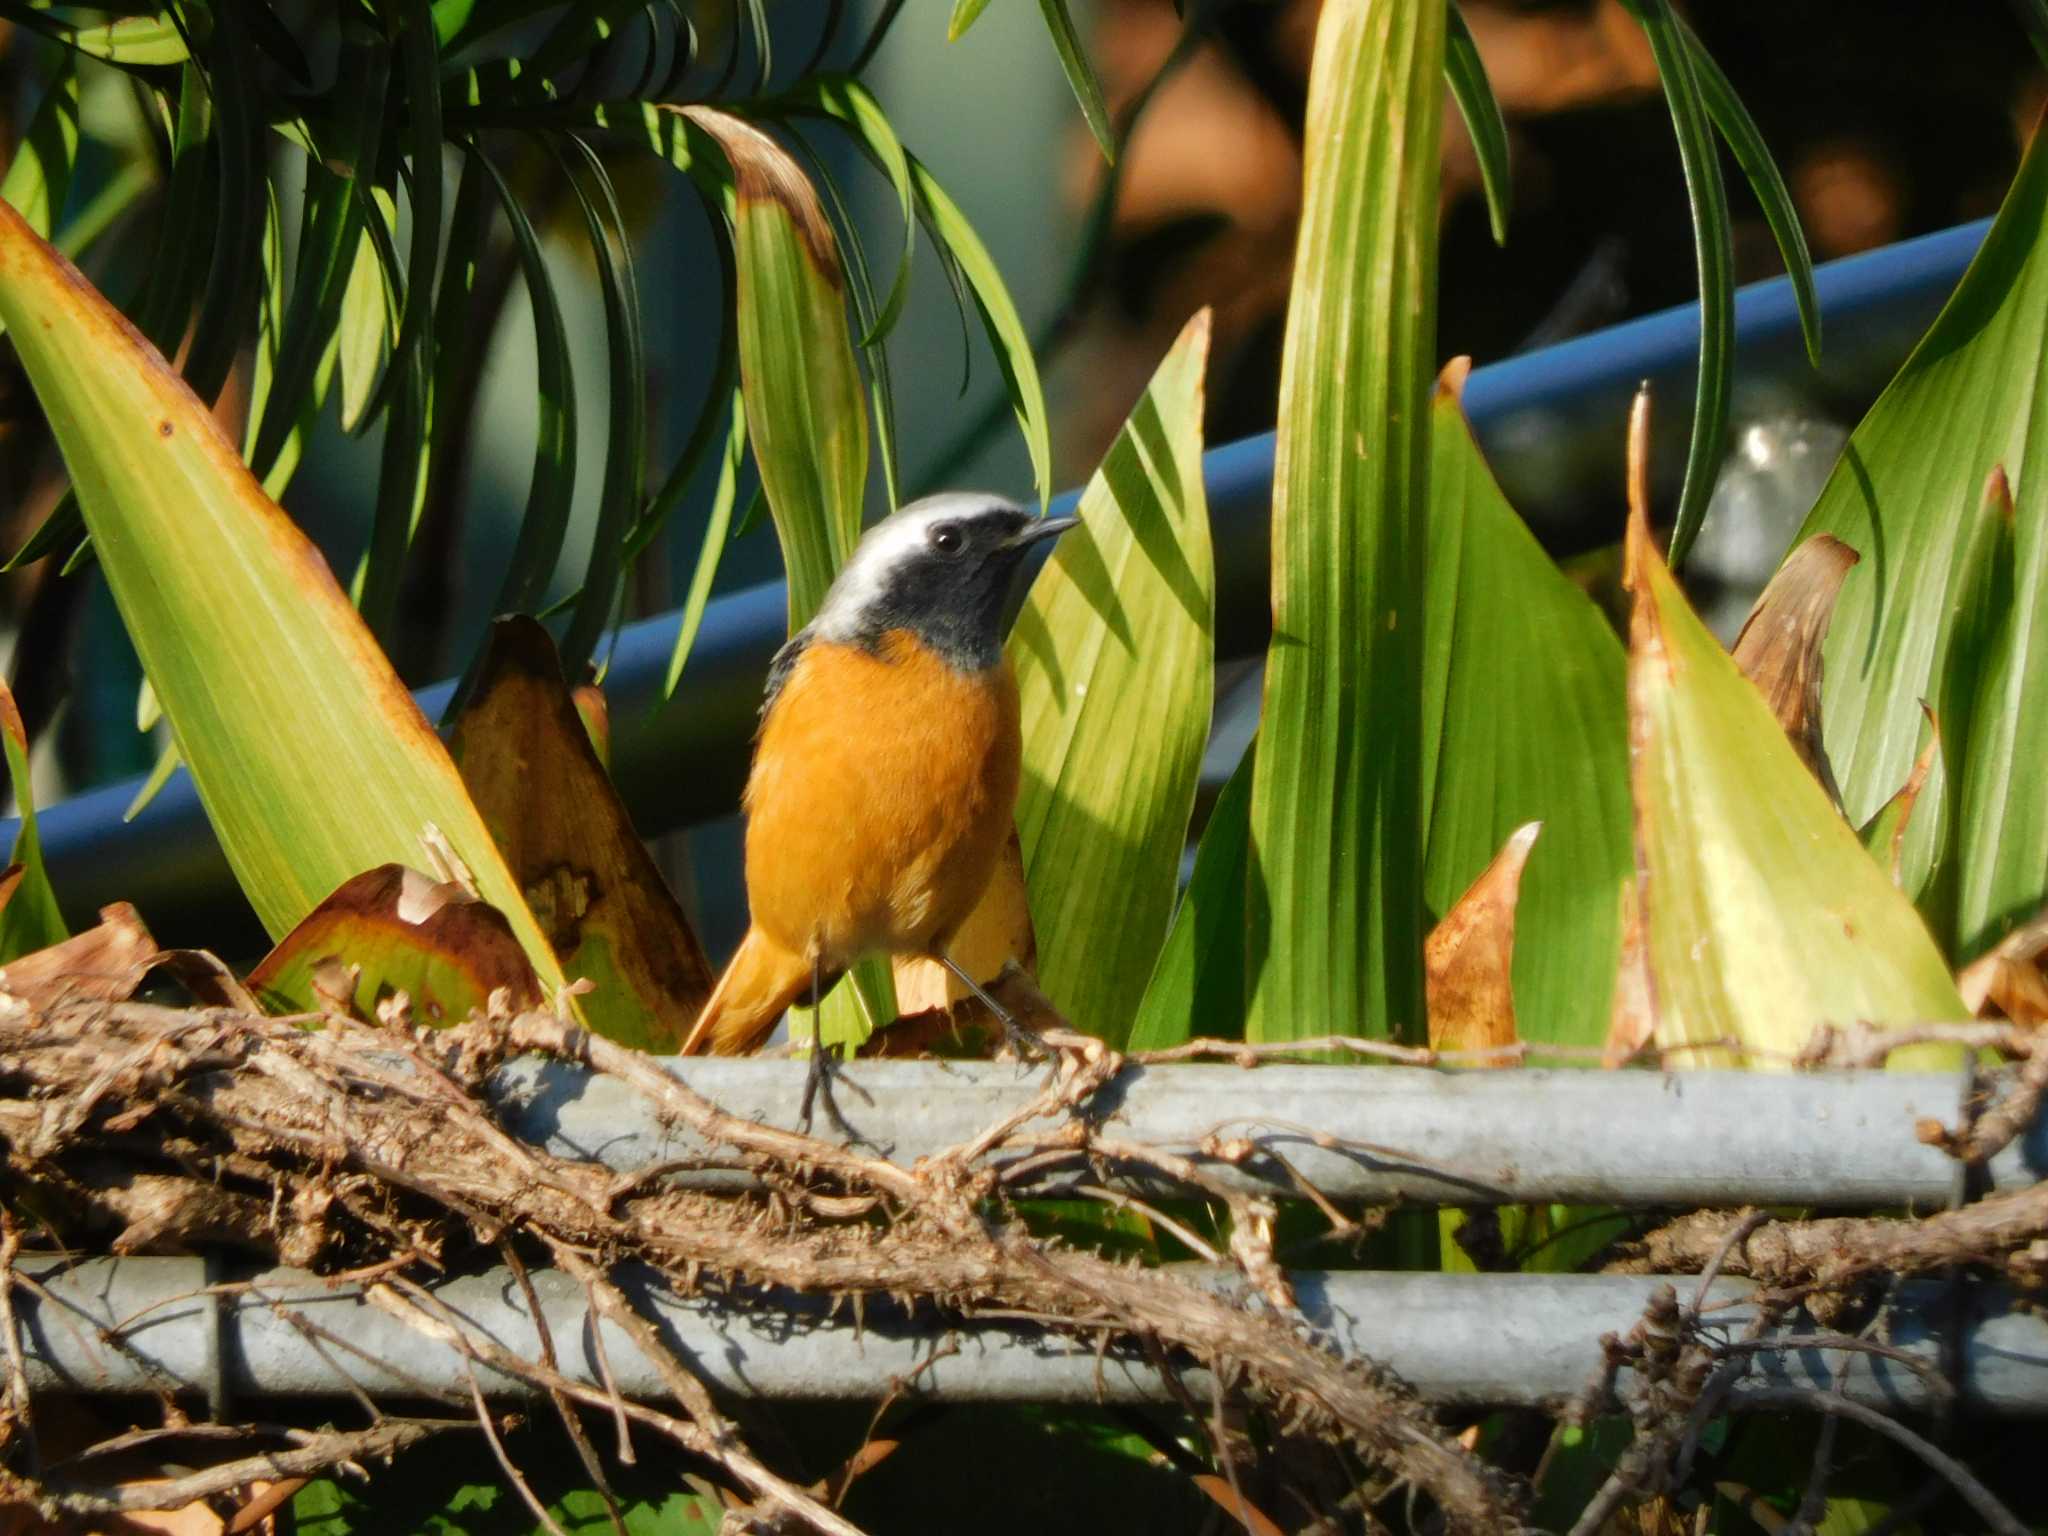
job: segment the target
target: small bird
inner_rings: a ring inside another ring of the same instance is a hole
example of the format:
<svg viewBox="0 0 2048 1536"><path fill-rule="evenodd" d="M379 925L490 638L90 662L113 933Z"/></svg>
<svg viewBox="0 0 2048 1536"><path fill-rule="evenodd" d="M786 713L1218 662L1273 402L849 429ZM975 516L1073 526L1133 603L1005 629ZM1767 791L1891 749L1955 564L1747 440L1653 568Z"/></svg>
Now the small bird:
<svg viewBox="0 0 2048 1536"><path fill-rule="evenodd" d="M951 961L945 947L979 901L1012 831L1021 749L1017 685L1003 650L1003 630L1026 551L1078 524L1077 518L1039 518L992 494L947 493L908 505L869 529L829 590L814 618L782 647L771 665L750 776L743 797L750 927L681 1049L732 1054L756 1048L789 1006L821 998L849 966L871 953L936 958L986 1001L977 982Z"/></svg>

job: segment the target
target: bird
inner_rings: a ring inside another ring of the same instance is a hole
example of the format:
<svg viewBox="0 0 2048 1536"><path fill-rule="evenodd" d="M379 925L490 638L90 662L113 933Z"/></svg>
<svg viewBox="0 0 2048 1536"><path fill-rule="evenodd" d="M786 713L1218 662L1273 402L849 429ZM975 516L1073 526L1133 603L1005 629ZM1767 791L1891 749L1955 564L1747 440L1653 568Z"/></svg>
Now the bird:
<svg viewBox="0 0 2048 1536"><path fill-rule="evenodd" d="M743 801L749 927L682 1045L682 1053L740 1054L758 1047L788 1007L820 1000L847 969L869 954L924 957L942 962L1003 1019L1003 1010L948 956L946 946L980 900L1012 831L1021 767L1018 689L1002 641L1028 550L1080 524L1077 517L1040 517L993 493L949 492L912 502L874 524L863 536L812 617L772 659Z"/></svg>

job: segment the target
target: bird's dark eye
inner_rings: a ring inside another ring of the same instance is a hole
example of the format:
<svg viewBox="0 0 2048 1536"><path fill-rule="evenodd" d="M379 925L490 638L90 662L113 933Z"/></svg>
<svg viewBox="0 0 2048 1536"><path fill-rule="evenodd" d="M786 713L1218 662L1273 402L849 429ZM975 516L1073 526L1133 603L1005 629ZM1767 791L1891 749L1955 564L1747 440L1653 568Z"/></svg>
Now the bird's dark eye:
<svg viewBox="0 0 2048 1536"><path fill-rule="evenodd" d="M933 548L942 554L950 556L959 554L965 546L964 533L955 523L939 523L932 527L929 534L929 540Z"/></svg>

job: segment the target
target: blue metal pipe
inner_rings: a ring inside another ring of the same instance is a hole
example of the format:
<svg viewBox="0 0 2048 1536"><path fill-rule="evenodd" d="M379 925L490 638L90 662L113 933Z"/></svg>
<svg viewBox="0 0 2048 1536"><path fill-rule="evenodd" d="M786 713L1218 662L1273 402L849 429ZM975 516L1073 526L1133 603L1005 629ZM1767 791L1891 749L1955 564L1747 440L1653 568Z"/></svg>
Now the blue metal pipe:
<svg viewBox="0 0 2048 1536"><path fill-rule="evenodd" d="M678 620L667 614L625 627L606 682L615 715L613 775L645 836L726 814L736 803L766 664L785 633L783 586L773 582L722 597L709 604L690 664L672 704L656 709ZM1671 399L1689 396L1697 348L1697 308L1688 304L1474 370L1465 391L1465 406L1512 499L1554 544L1573 539L1541 506L1558 501L1555 444L1573 442L1585 467L1568 501L1617 508L1621 433L1629 394L1646 378ZM259 938L187 775L181 770L134 822L121 819L139 780L93 789L45 810L40 817L44 854L68 918L80 924L113 900L133 902L162 942L232 948L236 936ZM1806 371L1790 284L1782 278L1745 287L1738 296L1737 341L1745 377L1801 378L1827 388L1887 376L1946 299L1989 227L1985 220L1822 266L1815 275L1828 333L1826 364L1818 376ZM1205 456L1205 482L1216 542L1219 652L1226 656L1254 653L1268 631L1267 556L1273 437L1268 434L1217 447ZM1542 484L1522 485L1523 445L1541 443L1552 469ZM420 693L428 717L438 717L453 685L444 682ZM1682 432L1684 411L1665 411L1670 430ZM0 840L11 846L17 824L0 822ZM1581 543L1602 542L1619 532L1615 524ZM1068 492L1053 509L1069 509L1078 496Z"/></svg>

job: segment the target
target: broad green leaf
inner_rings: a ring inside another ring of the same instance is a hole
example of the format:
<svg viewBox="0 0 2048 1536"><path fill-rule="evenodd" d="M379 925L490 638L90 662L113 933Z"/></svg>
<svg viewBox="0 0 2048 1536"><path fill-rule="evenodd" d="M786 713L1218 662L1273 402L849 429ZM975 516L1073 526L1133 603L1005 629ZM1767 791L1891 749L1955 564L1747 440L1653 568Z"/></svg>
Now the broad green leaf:
<svg viewBox="0 0 2048 1536"><path fill-rule="evenodd" d="M494 625L473 699L457 721L453 749L466 783L534 912L542 923L567 975L596 984L581 1000L584 1017L597 1032L642 1050L672 1051L690 1029L715 979L697 939L614 788L564 678L561 662L545 629L533 618L513 616Z"/></svg>
<svg viewBox="0 0 2048 1536"><path fill-rule="evenodd" d="M544 39L522 61L534 77L545 79L587 58L595 49L613 38L623 24L647 7L647 0L586 0L568 7Z"/></svg>
<svg viewBox="0 0 2048 1536"><path fill-rule="evenodd" d="M1724 440L1733 384L1734 318L1734 265L1732 232L1715 135L1697 75L1695 49L1689 48L1670 0L1623 0L1644 28L1670 108L1691 206L1701 310L1699 358L1693 420L1683 486L1671 536L1670 560L1681 565L1702 521L1724 454Z"/></svg>
<svg viewBox="0 0 2048 1536"><path fill-rule="evenodd" d="M1595 1045L1602 1040L1619 945L1616 891L1633 866L1623 649L1606 619L1582 590L1561 573L1507 502L1472 436L1456 394L1463 368L1453 363L1433 403L1423 675L1422 778L1425 813L1425 891L1431 910L1446 914L1518 825L1540 819L1544 828L1521 882L1513 963L1515 1004L1522 1039Z"/></svg>
<svg viewBox="0 0 2048 1536"><path fill-rule="evenodd" d="M1114 163L1116 159L1116 144L1100 84L1075 25L1066 0L1040 0L1042 12L1063 70L1089 128L1107 162Z"/></svg>
<svg viewBox="0 0 2048 1536"><path fill-rule="evenodd" d="M1679 33L1691 58L1703 105L1738 163L1760 205L1784 263L1794 294L1809 362L1818 367L1821 357L1821 315L1814 283L1811 256L1794 201L1763 137L1732 85L1683 17L1678 18Z"/></svg>
<svg viewBox="0 0 2048 1536"><path fill-rule="evenodd" d="M50 239L68 194L79 143L79 77L68 56L57 68L25 133L14 148L13 156L0 183L0 196L20 213L37 234Z"/></svg>
<svg viewBox="0 0 2048 1536"><path fill-rule="evenodd" d="M1507 129L1475 42L1455 0L1451 0L1446 45L1446 79L1475 151L1493 239L1497 245L1505 245L1512 198Z"/></svg>
<svg viewBox="0 0 2048 1536"><path fill-rule="evenodd" d="M741 463L744 456L746 421L743 399L734 391L731 402L726 442L703 540L683 606L678 633L664 682L663 699L672 698L696 639L729 534Z"/></svg>
<svg viewBox="0 0 2048 1536"><path fill-rule="evenodd" d="M28 737L10 688L0 680L0 736L19 818L19 831L5 871L0 873L0 966L64 940L68 934L42 859L30 773Z"/></svg>
<svg viewBox="0 0 2048 1536"><path fill-rule="evenodd" d="M249 974L248 985L269 1012L291 1014L346 1009L365 1019L376 1019L378 1007L404 992L414 1021L436 1027L452 1025L485 1011L494 991L502 988L511 1009L538 1008L544 1001L531 964L502 913L452 883L438 882L412 869L393 864L369 870L345 882L292 930Z"/></svg>
<svg viewBox="0 0 2048 1536"><path fill-rule="evenodd" d="M1437 203L1445 6L1376 0L1332 0L1321 12L1309 84L1304 202L1283 357L1273 485L1272 582L1274 623L1252 786L1249 896L1250 1039L1273 1040L1340 1032L1419 1040L1424 1026L1421 965L1423 858L1420 775L1424 553L1429 487L1429 383L1435 345L1436 220L1414 214Z"/></svg>
<svg viewBox="0 0 2048 1536"><path fill-rule="evenodd" d="M1731 1039L1741 1048L1687 1052L1692 1064L1748 1063L1783 1069L1821 1025L1899 1025L1967 1016L1948 967L1916 911L1869 855L1790 744L1764 700L1697 617L1655 549L1639 509L1628 534L1628 567L1634 597L1629 675L1633 783L1654 1041L1665 1049ZM1955 1053L1943 1047L1915 1047L1895 1054L1892 1065L1932 1070L1955 1064Z"/></svg>
<svg viewBox="0 0 2048 1536"><path fill-rule="evenodd" d="M1024 750L1017 820L1036 928L1040 988L1074 1023L1118 1046L1129 1031L1167 935L1213 698L1214 577L1202 473L1202 419L1211 322L1206 308L1189 321L1080 499L1081 527L1065 535L1029 593L1008 645L1019 683Z"/></svg>
<svg viewBox="0 0 2048 1536"><path fill-rule="evenodd" d="M735 237L740 368L751 441L788 570L791 632L806 623L859 536L868 460L867 416L844 303L844 280L828 220L812 186L790 155L759 129L728 114L701 107L683 110L724 149L736 182Z"/></svg>
<svg viewBox="0 0 2048 1536"><path fill-rule="evenodd" d="M610 425L602 484L583 588L573 608L560 653L566 676L579 681L615 611L625 570L624 549L642 502L647 414L642 320L628 233L610 180L600 160L580 136L569 135L569 144L596 185L604 206L602 212L565 155L560 161L581 209L598 275L604 310L609 371L607 410Z"/></svg>
<svg viewBox="0 0 2048 1536"><path fill-rule="evenodd" d="M948 22L947 36L949 42L956 41L966 33L987 7L991 0L955 0Z"/></svg>
<svg viewBox="0 0 2048 1536"><path fill-rule="evenodd" d="M1939 708L1944 760L1923 795L1947 802L1958 783L1969 806L1960 818L1944 808L1954 858L1936 883L1954 877L1959 927L1931 908L1933 925L1959 958L1978 952L2008 915L2032 911L2048 897L2048 820L2038 806L2038 766L2048 754L2048 720L2023 680L2041 665L2040 568L2048 549L2048 419L2033 403L2048 379L2048 246L2041 234L2048 211L2048 148L2038 137L2028 149L2004 206L1952 298L1854 434L1799 536L1831 532L1864 557L1845 583L1826 650L1822 717L1828 753L1850 821L1864 825L1907 779L1920 748L1922 700ZM2002 571L1980 570L1993 520L1983 512L1986 474L2001 465L2010 483L2012 510ZM2014 604L2006 634L1979 660L1978 635L1986 580L2002 582Z"/></svg>
<svg viewBox="0 0 2048 1536"><path fill-rule="evenodd" d="M1943 804L1941 795L1927 793L1931 776L1938 770L1942 747L1937 714L1926 710L1925 743L1906 782L1858 832L1862 843L1896 884L1929 917L1930 927L1938 927L1922 900L1942 838L1939 831L1921 836L1923 824L1933 820Z"/></svg>
<svg viewBox="0 0 2048 1536"><path fill-rule="evenodd" d="M1245 904L1249 834L1248 822L1254 747L1248 750L1221 790L1196 850L1194 868L1125 1045L1131 1051L1171 1048L1197 1036L1232 1038L1243 1035L1247 989L1245 967Z"/></svg>
<svg viewBox="0 0 2048 1536"><path fill-rule="evenodd" d="M40 241L10 209L0 208L0 311L70 471L110 587L236 877L268 931L280 937L349 877L382 863L423 863L423 843L443 842L473 873L480 895L504 911L549 990L562 985L562 974L442 746L311 545L254 481L203 405L85 279Z"/></svg>
<svg viewBox="0 0 2048 1536"><path fill-rule="evenodd" d="M923 216L936 243L949 257L970 290L1005 382L1026 446L1043 510L1052 494L1049 417L1030 339L993 259L965 216L923 164L911 155L909 163Z"/></svg>

